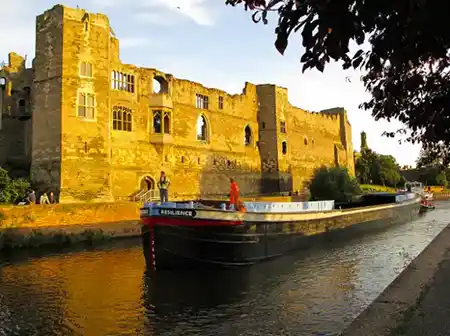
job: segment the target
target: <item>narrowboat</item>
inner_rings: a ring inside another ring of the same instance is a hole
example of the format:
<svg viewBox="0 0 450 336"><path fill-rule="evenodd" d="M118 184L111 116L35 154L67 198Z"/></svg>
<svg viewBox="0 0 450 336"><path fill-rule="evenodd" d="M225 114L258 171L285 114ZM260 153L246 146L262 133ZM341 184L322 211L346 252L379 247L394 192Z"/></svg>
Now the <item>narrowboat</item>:
<svg viewBox="0 0 450 336"><path fill-rule="evenodd" d="M356 202L341 204L330 201L302 202L244 202L246 212L228 210L223 201L202 200L186 202L176 202L159 204L147 202L141 210L143 249L147 266L153 270L203 267L232 267L249 265L286 254L306 246L311 237L328 236L333 233L353 228L368 228L374 223L382 227L410 220L419 213L420 203L420 195L406 192L394 194L382 193L364 195Z"/></svg>

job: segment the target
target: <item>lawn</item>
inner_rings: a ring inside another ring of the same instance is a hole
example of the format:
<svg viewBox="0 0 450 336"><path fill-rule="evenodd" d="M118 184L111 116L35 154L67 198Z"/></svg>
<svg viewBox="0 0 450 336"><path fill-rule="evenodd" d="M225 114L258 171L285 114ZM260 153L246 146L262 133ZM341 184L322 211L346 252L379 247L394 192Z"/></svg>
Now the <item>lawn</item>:
<svg viewBox="0 0 450 336"><path fill-rule="evenodd" d="M363 192L396 192L396 188L389 187L387 186L377 185L365 184L361 184L360 186Z"/></svg>

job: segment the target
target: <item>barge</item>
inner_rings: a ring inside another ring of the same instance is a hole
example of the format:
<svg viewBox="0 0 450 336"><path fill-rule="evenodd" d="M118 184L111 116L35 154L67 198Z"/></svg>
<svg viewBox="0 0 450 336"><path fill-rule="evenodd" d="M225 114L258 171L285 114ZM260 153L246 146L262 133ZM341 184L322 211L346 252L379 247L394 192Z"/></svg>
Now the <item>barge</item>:
<svg viewBox="0 0 450 336"><path fill-rule="evenodd" d="M147 266L153 270L204 267L232 267L249 265L289 253L304 247L311 237L324 236L352 228L368 228L374 223L383 227L410 220L419 213L421 196L407 192L394 194L380 193L362 196L356 203L337 204L333 201L299 202L244 202L246 212L227 210L223 201L201 200L197 201L164 203L160 205L155 203L146 203L141 210L143 249Z"/></svg>

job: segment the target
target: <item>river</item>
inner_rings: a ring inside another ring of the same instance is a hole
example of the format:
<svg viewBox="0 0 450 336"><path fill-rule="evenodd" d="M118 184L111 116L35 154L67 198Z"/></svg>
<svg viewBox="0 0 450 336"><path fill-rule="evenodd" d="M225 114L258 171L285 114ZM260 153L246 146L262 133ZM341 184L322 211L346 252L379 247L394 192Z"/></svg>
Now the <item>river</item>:
<svg viewBox="0 0 450 336"><path fill-rule="evenodd" d="M183 273L168 272L160 273L153 279L146 272L139 239L115 241L93 248L72 247L58 252L41 251L18 253L0 258L0 335L42 336L65 335L101 336L106 335L293 335L338 335L430 242L448 223L450 216L450 202L439 202L436 210L411 222L382 231L301 252L247 268L233 270Z"/></svg>

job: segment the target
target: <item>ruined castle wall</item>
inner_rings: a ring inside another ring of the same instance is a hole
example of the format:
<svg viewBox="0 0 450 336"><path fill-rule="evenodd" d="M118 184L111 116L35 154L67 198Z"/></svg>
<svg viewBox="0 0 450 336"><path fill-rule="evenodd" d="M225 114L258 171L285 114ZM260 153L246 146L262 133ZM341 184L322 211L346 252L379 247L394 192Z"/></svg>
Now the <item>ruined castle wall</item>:
<svg viewBox="0 0 450 336"><path fill-rule="evenodd" d="M10 53L8 65L3 68L0 72L0 76L6 78L7 82L7 87L2 97L0 97L0 105L3 108L2 121L0 129L0 166L8 170L12 177L24 177L28 179L31 160L31 92L33 77L32 69L25 69L25 59L15 53ZM3 97L3 105L1 102Z"/></svg>
<svg viewBox="0 0 450 336"><path fill-rule="evenodd" d="M193 82L175 78L158 70L123 64L119 57L119 41L113 34L106 16L58 5L37 18L34 98L32 173L33 180L48 189L61 190L60 202L95 200L100 201L128 198L144 187L143 178L148 176L155 185L161 170L166 171L172 182L170 197L194 197L228 193L230 176L237 180L243 194L265 192L299 190L319 165L351 165L353 158L351 139L351 128L344 112L310 113L289 105L286 89L270 85L255 85L247 83L242 94L234 95ZM205 139L197 139L197 120L205 118ZM160 130L156 130L155 113L160 113L163 120ZM207 105L197 106L198 98L209 101ZM251 131L246 144L245 137L246 126Z"/></svg>
<svg viewBox="0 0 450 336"><path fill-rule="evenodd" d="M62 27L63 35L63 58L61 124L61 201L70 202L92 200L111 200L109 163L110 157L110 102L109 87L110 65L110 34L108 17L100 14L89 14L81 10L76 10L65 7Z"/></svg>
<svg viewBox="0 0 450 336"><path fill-rule="evenodd" d="M339 113L312 113L293 106L288 101L287 90L282 88L277 88L277 118L280 120L286 120L286 133L281 136L278 142L279 150L279 169L284 172L289 172L292 176L293 181L292 186L293 190L302 190L305 182L309 181L315 169L322 165L329 166L333 166L338 162L343 165L347 165L347 153L342 142L340 117ZM281 151L281 147L284 140L287 144L287 154L283 155ZM336 146L339 150L336 153Z"/></svg>
<svg viewBox="0 0 450 336"><path fill-rule="evenodd" d="M170 197L194 197L228 193L229 177L236 177L243 193L258 193L260 185L260 167L258 150L256 146L257 130L256 90L255 86L248 84L245 89L245 94L232 96L222 91L206 88L199 84L184 80L179 80L153 69L139 69L116 62L113 67L124 73L134 74L138 93L134 96L126 92L114 92L112 106L125 106L133 111L133 131L112 131L112 177L113 193L116 198L127 197L140 190L143 177L149 177L156 183L161 170L165 171L171 180ZM157 110L169 116L168 134L157 134L154 128L154 114ZM201 115L205 117L207 125L207 141L197 140L197 120ZM201 94L208 97L208 106L205 110L196 108L196 94ZM253 136L249 146L244 146L244 130L247 125L251 128ZM154 77L159 78L162 82L163 92L155 92ZM221 101L219 108L219 96Z"/></svg>
<svg viewBox="0 0 450 336"><path fill-rule="evenodd" d="M62 31L61 26L63 14L63 8L59 6L37 17L36 28L36 54L34 62L34 74L32 132L32 154L31 177L33 183L38 186L39 190L52 190L57 193L60 187L61 147L61 111L62 97L61 92L62 84L63 58Z"/></svg>

